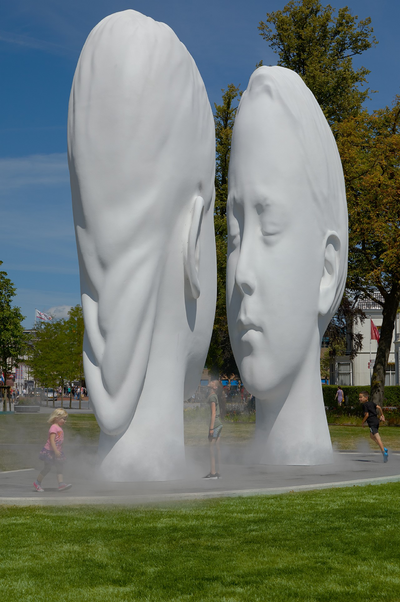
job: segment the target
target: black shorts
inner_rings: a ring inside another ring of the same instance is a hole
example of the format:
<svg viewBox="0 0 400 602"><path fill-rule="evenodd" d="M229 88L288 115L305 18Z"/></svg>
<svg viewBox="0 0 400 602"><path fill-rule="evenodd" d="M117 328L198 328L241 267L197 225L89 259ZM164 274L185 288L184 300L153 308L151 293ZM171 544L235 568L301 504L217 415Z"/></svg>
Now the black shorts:
<svg viewBox="0 0 400 602"><path fill-rule="evenodd" d="M368 425L370 429L371 434L377 434L379 429L379 420L377 421L373 421L375 422L368 423Z"/></svg>

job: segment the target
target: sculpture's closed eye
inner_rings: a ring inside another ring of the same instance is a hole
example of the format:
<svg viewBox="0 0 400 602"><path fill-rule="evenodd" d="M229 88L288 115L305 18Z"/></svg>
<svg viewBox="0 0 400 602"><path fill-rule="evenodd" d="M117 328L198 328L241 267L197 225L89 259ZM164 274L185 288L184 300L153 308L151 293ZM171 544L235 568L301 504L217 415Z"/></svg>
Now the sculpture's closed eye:
<svg viewBox="0 0 400 602"><path fill-rule="evenodd" d="M275 237L283 232L286 225L286 221L283 208L275 204L269 203L257 203L255 207L258 215L261 233L263 237ZM272 242L272 239L267 242Z"/></svg>

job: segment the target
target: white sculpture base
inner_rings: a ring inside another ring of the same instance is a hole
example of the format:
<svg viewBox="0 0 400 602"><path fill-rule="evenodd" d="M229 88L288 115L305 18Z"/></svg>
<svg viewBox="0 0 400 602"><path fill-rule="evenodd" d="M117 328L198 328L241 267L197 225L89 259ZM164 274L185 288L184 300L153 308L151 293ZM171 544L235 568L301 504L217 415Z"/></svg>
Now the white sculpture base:
<svg viewBox="0 0 400 602"><path fill-rule="evenodd" d="M326 420L324 407L319 399L315 399L315 403L311 403L311 399L305 398L302 400L298 400L296 408L291 408L288 402L274 405L262 400L256 400L256 431L255 446L257 462L261 464L280 465L310 465L331 464L333 460L333 454L330 436ZM304 423L301 415L304 410L309 410L310 406L314 406L316 416ZM297 420L298 428L293 430L291 420ZM318 431L315 424L319 424ZM319 413L318 408L323 408Z"/></svg>
<svg viewBox="0 0 400 602"><path fill-rule="evenodd" d="M183 479L185 475L185 453L183 441L183 417L181 426L177 423L174 432L166 432L157 421L149 420L146 412L141 412L139 408L135 417L135 421L119 439L101 432L100 436L98 453L101 461L100 474L108 480L116 482L149 481L166 481Z"/></svg>
<svg viewBox="0 0 400 602"><path fill-rule="evenodd" d="M329 464L333 462L333 454L329 430L327 423L321 385L319 378L319 357L317 353L312 363L310 357L291 386L291 390L287 396L277 396L274 401L256 399L256 453L257 461L262 464L283 465L310 465Z"/></svg>

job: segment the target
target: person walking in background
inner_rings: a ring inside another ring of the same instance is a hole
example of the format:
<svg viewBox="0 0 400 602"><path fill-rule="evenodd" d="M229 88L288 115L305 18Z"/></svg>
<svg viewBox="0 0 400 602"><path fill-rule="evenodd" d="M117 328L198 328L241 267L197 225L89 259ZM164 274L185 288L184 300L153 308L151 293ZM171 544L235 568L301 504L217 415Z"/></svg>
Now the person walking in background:
<svg viewBox="0 0 400 602"><path fill-rule="evenodd" d="M64 437L64 433L62 428L66 423L68 414L64 409L58 408L53 411L48 420L50 427L46 444L42 449L38 458L44 462L44 466L34 483L35 490L39 492L43 492L42 483L44 477L50 472L52 467L56 469L58 481L58 490L63 491L70 488L72 484L66 484L63 479L62 468L62 464L65 459L62 449Z"/></svg>
<svg viewBox="0 0 400 602"><path fill-rule="evenodd" d="M220 437L222 429L221 413L222 397L222 384L217 380L213 380L208 385L211 392L206 402L210 405L210 422L208 438L210 445L210 473L202 478L209 479L217 479L221 477L217 469L220 465Z"/></svg>
<svg viewBox="0 0 400 602"><path fill-rule="evenodd" d="M385 418L381 407L372 401L369 401L369 396L368 392L364 391L359 394L359 402L363 405L364 415L362 426L364 427L366 422L370 429L370 438L378 445L381 450L383 455L383 459L385 463L388 461L388 449L383 444L378 431L380 422L384 422ZM379 411L379 417L377 416Z"/></svg>
<svg viewBox="0 0 400 602"><path fill-rule="evenodd" d="M344 394L342 389L338 384L337 391L335 397L336 400L337 398L338 405L341 406L343 402L344 396Z"/></svg>

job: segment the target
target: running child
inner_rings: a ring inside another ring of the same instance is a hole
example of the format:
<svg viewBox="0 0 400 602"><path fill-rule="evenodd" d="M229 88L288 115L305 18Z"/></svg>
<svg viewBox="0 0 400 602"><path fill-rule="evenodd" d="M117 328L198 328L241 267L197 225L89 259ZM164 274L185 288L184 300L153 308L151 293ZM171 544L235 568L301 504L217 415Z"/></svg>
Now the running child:
<svg viewBox="0 0 400 602"><path fill-rule="evenodd" d="M368 392L364 391L359 394L359 402L363 405L364 415L362 426L364 427L366 422L370 429L370 438L378 445L382 452L384 463L388 462L388 449L383 444L378 431L380 422L384 422L385 418L381 407L373 402L369 400L369 396ZM379 411L379 417L377 416Z"/></svg>
<svg viewBox="0 0 400 602"><path fill-rule="evenodd" d="M71 488L71 484L66 484L63 479L62 468L62 464L65 458L62 448L64 437L64 433L62 428L66 422L68 414L64 409L58 408L53 411L48 420L50 427L46 444L42 449L39 455L39 459L44 461L44 466L34 483L34 487L39 493L44 491L41 485L44 477L50 472L52 467L56 469L58 481L58 490L61 491Z"/></svg>

